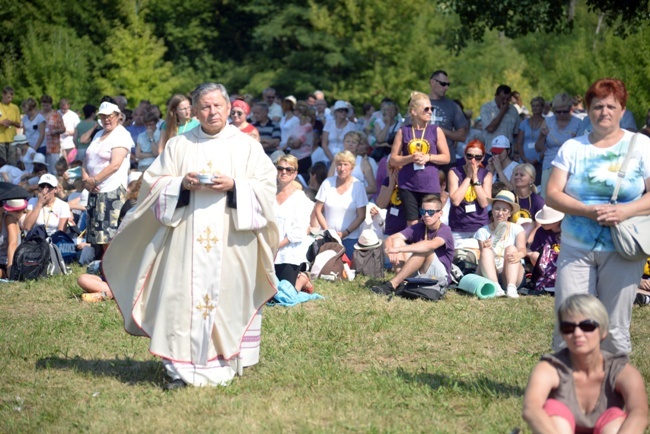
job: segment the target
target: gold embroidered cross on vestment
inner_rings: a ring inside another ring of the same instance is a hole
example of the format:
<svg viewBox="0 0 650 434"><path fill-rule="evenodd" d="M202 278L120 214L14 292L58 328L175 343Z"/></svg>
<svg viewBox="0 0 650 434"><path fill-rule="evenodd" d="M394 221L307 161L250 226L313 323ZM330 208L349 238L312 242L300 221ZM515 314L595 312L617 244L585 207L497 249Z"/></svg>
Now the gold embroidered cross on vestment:
<svg viewBox="0 0 650 434"><path fill-rule="evenodd" d="M207 251L209 253L212 247L219 241L217 237L212 234L210 227L207 227L203 233L198 237L196 241L200 243Z"/></svg>
<svg viewBox="0 0 650 434"><path fill-rule="evenodd" d="M212 302L209 295L206 294L203 299L203 304L200 303L196 306L197 310L202 311L203 319L207 319L210 314L210 311L214 310L217 307Z"/></svg>

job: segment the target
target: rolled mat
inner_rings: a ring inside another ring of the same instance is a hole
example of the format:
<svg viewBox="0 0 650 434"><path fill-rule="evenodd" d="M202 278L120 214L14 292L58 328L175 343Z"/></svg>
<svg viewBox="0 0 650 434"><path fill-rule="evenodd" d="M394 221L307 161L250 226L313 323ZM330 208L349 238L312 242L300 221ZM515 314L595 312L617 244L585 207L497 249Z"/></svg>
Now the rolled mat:
<svg viewBox="0 0 650 434"><path fill-rule="evenodd" d="M496 284L490 280L482 276L475 274L468 274L462 277L458 285L458 288L470 294L475 295L480 299L486 299L495 297L497 289Z"/></svg>

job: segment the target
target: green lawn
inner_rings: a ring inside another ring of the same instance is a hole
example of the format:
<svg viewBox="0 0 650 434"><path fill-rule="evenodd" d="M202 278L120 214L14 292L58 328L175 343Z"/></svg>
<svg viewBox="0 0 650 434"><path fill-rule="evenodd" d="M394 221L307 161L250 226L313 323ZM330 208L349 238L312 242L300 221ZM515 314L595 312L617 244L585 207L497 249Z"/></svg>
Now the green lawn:
<svg viewBox="0 0 650 434"><path fill-rule="evenodd" d="M368 290L363 279L348 283L315 282L316 290L327 298L290 308L264 307L261 362L225 388L187 388L171 392L162 391L165 375L160 360L148 354L148 339L127 336L122 327L122 319L114 302L82 304L74 274L33 283L0 285L0 363L5 368L0 385L0 433L131 432L135 433L186 432L378 432L508 433L524 424L520 414L527 377L542 352L548 352L553 321L553 299L549 297L527 297L481 301L452 291L439 303L379 298ZM647 381L650 374L650 332L641 326L650 318L650 308L633 308L633 361Z"/></svg>

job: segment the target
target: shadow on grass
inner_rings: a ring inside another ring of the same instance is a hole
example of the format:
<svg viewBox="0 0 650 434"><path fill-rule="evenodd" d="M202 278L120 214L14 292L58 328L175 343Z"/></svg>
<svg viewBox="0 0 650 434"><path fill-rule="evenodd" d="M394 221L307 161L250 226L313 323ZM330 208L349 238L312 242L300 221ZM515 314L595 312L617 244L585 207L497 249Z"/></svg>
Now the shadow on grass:
<svg viewBox="0 0 650 434"><path fill-rule="evenodd" d="M484 376L460 378L451 376L433 373L412 373L400 368L397 371L397 375L409 383L413 383L426 385L435 390L449 390L462 393L467 392L493 398L522 397L525 391L521 387L497 382Z"/></svg>
<svg viewBox="0 0 650 434"><path fill-rule="evenodd" d="M125 383L133 385L143 383L148 383L158 385L163 385L164 369L161 361L137 361L129 359L88 360L77 357L73 358L57 357L47 357L38 360L36 363L36 369L50 369L69 370L82 373L86 373L96 376L113 377Z"/></svg>

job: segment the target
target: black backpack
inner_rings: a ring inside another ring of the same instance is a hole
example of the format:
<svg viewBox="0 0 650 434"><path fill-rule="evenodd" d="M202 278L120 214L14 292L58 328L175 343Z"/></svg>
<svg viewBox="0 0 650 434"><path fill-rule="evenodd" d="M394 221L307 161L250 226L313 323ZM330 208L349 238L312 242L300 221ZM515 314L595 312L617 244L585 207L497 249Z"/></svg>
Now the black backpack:
<svg viewBox="0 0 650 434"><path fill-rule="evenodd" d="M37 225L29 231L25 239L15 251L14 256L10 279L20 281L31 280L46 276L51 262L51 257L50 244L46 238L47 236L43 225Z"/></svg>
<svg viewBox="0 0 650 434"><path fill-rule="evenodd" d="M395 295L401 297L414 300L419 299L430 301L437 301L443 298L447 288L437 280L428 278L414 277L416 278L406 278L404 283L397 288Z"/></svg>

